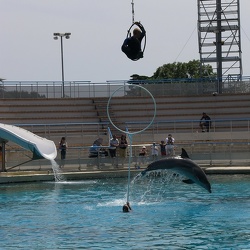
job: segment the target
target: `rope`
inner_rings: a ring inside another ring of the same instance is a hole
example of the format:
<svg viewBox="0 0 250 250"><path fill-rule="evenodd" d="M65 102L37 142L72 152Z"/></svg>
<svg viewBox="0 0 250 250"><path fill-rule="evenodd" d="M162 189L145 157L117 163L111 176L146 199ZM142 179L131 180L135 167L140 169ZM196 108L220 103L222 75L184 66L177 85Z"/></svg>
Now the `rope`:
<svg viewBox="0 0 250 250"><path fill-rule="evenodd" d="M132 151L132 143L133 135L135 135L145 131L147 129L152 125L156 116L156 102L154 97L149 90L148 90L140 85L134 85L133 87L142 89L143 90L149 94L149 95L152 99L154 106L154 113L152 119L148 125L142 129L137 131L131 132L128 131L128 129L127 127L125 131L115 125L111 119L109 109L111 100L116 93L122 89L124 89L124 86L128 86L130 89L130 85L126 85L125 83L125 85L120 87L113 92L110 97L108 101L106 109L107 111L107 115L110 122L113 127L123 133L127 134L129 139L129 145L130 151L129 155L128 172L128 177L127 196L127 202L129 202L130 191L130 187L131 171Z"/></svg>
<svg viewBox="0 0 250 250"><path fill-rule="evenodd" d="M132 139L133 135L129 134L128 134L129 142L129 155L128 170L128 179L127 194L127 202L129 202L130 190L130 186L131 174L131 170L132 154ZM128 130L126 131L129 133Z"/></svg>
<svg viewBox="0 0 250 250"><path fill-rule="evenodd" d="M132 7L132 24L134 24L134 14L135 16L134 8L134 4L133 0L132 1L131 3Z"/></svg>
<svg viewBox="0 0 250 250"><path fill-rule="evenodd" d="M176 62L183 51L190 40L193 34L196 29L196 27L195 27L188 39L181 50L178 55L174 61L175 62Z"/></svg>

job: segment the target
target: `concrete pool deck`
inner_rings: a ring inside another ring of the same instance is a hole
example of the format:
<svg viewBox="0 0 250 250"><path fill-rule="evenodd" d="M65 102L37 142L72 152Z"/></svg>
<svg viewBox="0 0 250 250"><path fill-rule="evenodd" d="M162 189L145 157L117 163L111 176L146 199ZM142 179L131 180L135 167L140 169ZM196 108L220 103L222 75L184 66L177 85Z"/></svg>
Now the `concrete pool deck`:
<svg viewBox="0 0 250 250"><path fill-rule="evenodd" d="M33 182L40 181L53 181L55 180L53 171L49 171L25 171L5 172L1 172L0 175L0 184L7 183ZM124 168L125 169L103 170L97 170L89 171L90 170L76 172L76 171L72 172L66 171L68 172L60 172L60 174L64 176L67 180L83 180L92 179L115 178L123 178L128 176L128 170ZM131 176L134 176L142 171L142 169L131 169Z"/></svg>
<svg viewBox="0 0 250 250"><path fill-rule="evenodd" d="M47 171L24 171L2 172L0 174L0 184L9 183L34 182L41 181L55 181L53 170L52 169ZM74 171L60 172L68 180L83 180L92 179L115 178L123 178L128 176L128 170L125 168L121 168L117 169L110 170L112 169L102 170L104 169L96 170ZM250 174L250 166L221 166L219 167L209 167L203 168L206 174L223 174L227 175L236 174ZM144 169L131 169L131 177L135 176Z"/></svg>

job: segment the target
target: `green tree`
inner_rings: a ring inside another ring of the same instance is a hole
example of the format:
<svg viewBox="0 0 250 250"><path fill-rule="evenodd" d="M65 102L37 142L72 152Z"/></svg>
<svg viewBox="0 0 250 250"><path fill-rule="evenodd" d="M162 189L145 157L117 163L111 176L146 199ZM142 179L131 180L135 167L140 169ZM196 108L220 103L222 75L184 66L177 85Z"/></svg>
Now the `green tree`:
<svg viewBox="0 0 250 250"><path fill-rule="evenodd" d="M150 91L156 95L161 94L166 91L170 94L174 95L179 94L180 88L184 89L182 93L190 94L194 94L194 89L197 93L197 85L196 78L199 82L201 78L208 78L200 84L200 93L202 93L207 89L215 88L214 80L216 76L211 65L200 65L200 60L193 60L186 63L177 62L173 63L165 64L157 68L154 74L150 77L145 76L141 76L137 74L132 75L129 83L134 84L147 84ZM130 91L128 91L127 95L134 96L138 95L138 89L135 90L131 87ZM159 86L155 89L153 85L150 89L150 83L157 83L158 81L162 84L166 84L169 86ZM167 81L170 79L181 79L176 81Z"/></svg>
<svg viewBox="0 0 250 250"><path fill-rule="evenodd" d="M131 78L131 80L146 80L150 78L151 77L141 75L141 76L137 74L134 74L130 76Z"/></svg>
<svg viewBox="0 0 250 250"><path fill-rule="evenodd" d="M164 65L157 68L157 69L151 78L151 79L176 78L198 78L215 76L211 65L202 65L201 69L200 67L200 61L198 60L193 60L186 63L177 62L173 63L165 64Z"/></svg>

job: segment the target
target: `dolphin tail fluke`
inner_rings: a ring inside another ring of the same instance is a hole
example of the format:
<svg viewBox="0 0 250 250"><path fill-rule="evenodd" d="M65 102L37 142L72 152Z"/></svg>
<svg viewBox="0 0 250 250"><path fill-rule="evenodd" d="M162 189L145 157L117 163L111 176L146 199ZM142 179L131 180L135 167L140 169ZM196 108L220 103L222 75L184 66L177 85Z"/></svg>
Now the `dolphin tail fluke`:
<svg viewBox="0 0 250 250"><path fill-rule="evenodd" d="M182 149L181 158L190 158L187 153L185 149L183 147Z"/></svg>

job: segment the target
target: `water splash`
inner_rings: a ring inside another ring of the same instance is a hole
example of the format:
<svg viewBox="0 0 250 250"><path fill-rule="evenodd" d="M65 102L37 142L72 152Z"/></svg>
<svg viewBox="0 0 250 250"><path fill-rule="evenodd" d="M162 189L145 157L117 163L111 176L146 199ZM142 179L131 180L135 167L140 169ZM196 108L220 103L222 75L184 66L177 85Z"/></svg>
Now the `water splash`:
<svg viewBox="0 0 250 250"><path fill-rule="evenodd" d="M111 207L116 206L121 207L121 204L124 204L125 200L126 197L122 198L124 199L117 199L104 202L100 202L96 205L99 207Z"/></svg>
<svg viewBox="0 0 250 250"><path fill-rule="evenodd" d="M66 180L66 179L63 175L60 168L59 167L59 166L54 159L51 159L50 161L52 166L53 174L54 172L54 177L56 182L61 182L61 181L65 182Z"/></svg>
<svg viewBox="0 0 250 250"><path fill-rule="evenodd" d="M138 181L147 180L151 181L152 179L155 180L156 178L160 178L163 183L168 184L177 183L183 180L183 176L170 170L165 170L165 169L163 170L158 170L146 172L146 174L141 174L140 172L137 176L136 175L132 181L133 184Z"/></svg>
<svg viewBox="0 0 250 250"><path fill-rule="evenodd" d="M141 173L139 174L132 180L131 185L133 185L133 190L137 190L136 193L137 198L140 197L140 203L155 202L161 202L161 201L166 199L169 195L172 191L171 191L176 185L181 183L184 178L183 176L173 172L174 171L168 170L158 170L154 171L150 171L143 175ZM142 190L141 191L140 195L138 190ZM138 188L138 187L142 187L143 188Z"/></svg>

